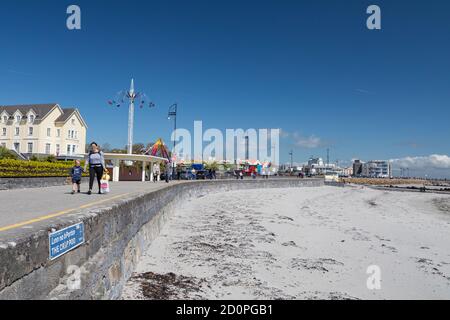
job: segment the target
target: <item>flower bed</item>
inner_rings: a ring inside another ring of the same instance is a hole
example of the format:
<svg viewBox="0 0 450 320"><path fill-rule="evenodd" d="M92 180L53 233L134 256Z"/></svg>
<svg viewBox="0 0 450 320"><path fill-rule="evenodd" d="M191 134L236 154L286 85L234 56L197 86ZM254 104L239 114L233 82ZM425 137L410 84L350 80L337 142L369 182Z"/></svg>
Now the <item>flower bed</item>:
<svg viewBox="0 0 450 320"><path fill-rule="evenodd" d="M74 166L73 162L54 162L32 161L13 160L9 159L0 160L0 177L66 177L70 175L70 169Z"/></svg>

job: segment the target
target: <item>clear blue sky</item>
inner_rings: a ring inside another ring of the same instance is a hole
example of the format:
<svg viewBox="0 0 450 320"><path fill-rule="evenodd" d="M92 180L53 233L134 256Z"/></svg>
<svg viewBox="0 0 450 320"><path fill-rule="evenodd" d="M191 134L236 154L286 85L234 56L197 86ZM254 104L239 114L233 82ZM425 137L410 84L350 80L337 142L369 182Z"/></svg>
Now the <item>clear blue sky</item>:
<svg viewBox="0 0 450 320"><path fill-rule="evenodd" d="M147 143L161 136L167 140L173 123L167 121L167 109L174 101L179 103L179 127L192 128L194 120L203 120L205 128L281 128L288 136L282 139L281 160L287 162L289 149L293 148L296 162L305 161L311 155L326 156L326 148L330 147L332 160L371 159L387 159L450 153L450 1L367 1L361 0L331 1L248 1L196 0L172 1L35 1L9 0L0 3L0 104L13 104L55 102L65 107L78 106L89 126L88 139L117 146L126 145L127 108L117 109L108 107L107 102L117 91L128 88L131 76L135 78L137 89L146 93L157 105L156 109L137 110L135 141ZM82 13L82 31L66 30L66 7L71 4L80 5ZM366 28L366 8L371 4L380 5L382 12L382 31L371 31Z"/></svg>

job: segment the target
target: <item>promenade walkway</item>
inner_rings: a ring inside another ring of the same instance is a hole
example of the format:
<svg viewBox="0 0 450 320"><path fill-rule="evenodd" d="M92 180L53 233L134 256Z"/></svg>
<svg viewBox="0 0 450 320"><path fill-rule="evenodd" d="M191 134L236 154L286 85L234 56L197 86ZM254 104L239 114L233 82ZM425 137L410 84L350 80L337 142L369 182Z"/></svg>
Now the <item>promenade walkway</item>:
<svg viewBox="0 0 450 320"><path fill-rule="evenodd" d="M121 200L140 193L147 193L168 186L164 181L155 183L151 182L119 182L111 183L111 193L102 195L95 194L86 195L87 185L83 184L81 188L82 193L73 195L71 193L71 186L61 186L41 188L0 191L0 242L6 242L11 241L17 236L28 231L36 230L44 225L51 226L54 220L66 217L72 217L87 209L91 209L100 208L104 206L110 206L114 203ZM174 181L169 184L184 183L190 183Z"/></svg>

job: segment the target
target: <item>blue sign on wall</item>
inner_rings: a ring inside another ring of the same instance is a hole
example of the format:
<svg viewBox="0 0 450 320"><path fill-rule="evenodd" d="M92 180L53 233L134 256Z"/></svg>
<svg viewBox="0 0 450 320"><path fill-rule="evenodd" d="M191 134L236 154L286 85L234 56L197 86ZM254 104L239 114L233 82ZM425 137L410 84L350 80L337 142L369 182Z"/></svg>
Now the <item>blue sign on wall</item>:
<svg viewBox="0 0 450 320"><path fill-rule="evenodd" d="M51 261L61 256L84 243L84 226L83 222L76 224L68 227L49 234L49 257Z"/></svg>

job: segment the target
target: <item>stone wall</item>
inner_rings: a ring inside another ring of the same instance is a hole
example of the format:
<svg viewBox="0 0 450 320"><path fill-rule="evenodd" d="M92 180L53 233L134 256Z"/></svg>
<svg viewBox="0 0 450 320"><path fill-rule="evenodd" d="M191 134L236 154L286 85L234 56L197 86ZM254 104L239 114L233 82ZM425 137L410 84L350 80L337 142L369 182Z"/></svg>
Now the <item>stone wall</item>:
<svg viewBox="0 0 450 320"><path fill-rule="evenodd" d="M0 178L0 190L20 189L31 188L37 188L55 186L65 185L67 182L67 177L31 177L27 178Z"/></svg>
<svg viewBox="0 0 450 320"><path fill-rule="evenodd" d="M268 180L231 180L187 182L167 186L157 191L131 196L106 207L88 210L82 217L54 227L58 230L82 220L85 226L85 244L55 260L48 261L48 231L42 230L15 242L0 247L0 299L119 299L123 286L131 275L142 254L158 235L163 225L175 210L182 210L183 203L189 198L202 196L212 193L243 189L323 186L323 180L311 179L270 179ZM71 268L82 277L79 289L72 287L74 276L67 273Z"/></svg>

